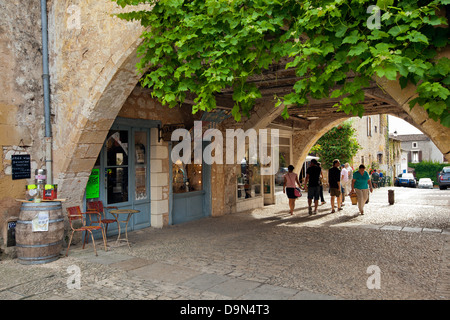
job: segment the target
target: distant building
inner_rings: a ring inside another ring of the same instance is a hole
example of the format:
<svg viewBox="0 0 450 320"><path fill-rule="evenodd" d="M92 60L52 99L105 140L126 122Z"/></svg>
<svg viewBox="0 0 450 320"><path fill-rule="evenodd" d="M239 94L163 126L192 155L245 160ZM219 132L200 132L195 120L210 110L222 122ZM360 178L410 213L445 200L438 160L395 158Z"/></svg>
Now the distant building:
<svg viewBox="0 0 450 320"><path fill-rule="evenodd" d="M407 155L407 162L416 163L423 161L435 161L440 163L445 162L444 156L439 150L433 142L424 134L408 134L404 135L390 135L390 138L394 138L401 141L401 149L405 151Z"/></svg>
<svg viewBox="0 0 450 320"><path fill-rule="evenodd" d="M388 129L388 124L387 115L373 115L369 116L365 116L361 118L352 118L352 125L356 130L357 134L356 138L361 147L361 148L353 158L352 164L355 169L361 164L364 164L368 169L373 168L380 169L386 173L389 171L388 162L388 152L389 150L387 145Z"/></svg>
<svg viewBox="0 0 450 320"><path fill-rule="evenodd" d="M399 174L403 172L407 172L407 155L406 151L401 149L401 140L397 139L397 135L389 135L388 146L388 167L391 169L389 173L390 177L395 177Z"/></svg>

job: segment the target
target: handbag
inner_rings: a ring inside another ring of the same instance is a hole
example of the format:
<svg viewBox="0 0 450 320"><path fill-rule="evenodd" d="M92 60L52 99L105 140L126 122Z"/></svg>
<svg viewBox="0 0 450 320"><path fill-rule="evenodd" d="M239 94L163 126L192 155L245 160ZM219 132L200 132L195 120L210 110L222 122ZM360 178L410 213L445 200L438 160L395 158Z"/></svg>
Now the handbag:
<svg viewBox="0 0 450 320"><path fill-rule="evenodd" d="M300 188L296 187L294 189L294 195L297 197L301 197L302 195ZM289 177L292 182L292 179L290 175L289 176ZM294 181L294 185L295 187L295 183Z"/></svg>

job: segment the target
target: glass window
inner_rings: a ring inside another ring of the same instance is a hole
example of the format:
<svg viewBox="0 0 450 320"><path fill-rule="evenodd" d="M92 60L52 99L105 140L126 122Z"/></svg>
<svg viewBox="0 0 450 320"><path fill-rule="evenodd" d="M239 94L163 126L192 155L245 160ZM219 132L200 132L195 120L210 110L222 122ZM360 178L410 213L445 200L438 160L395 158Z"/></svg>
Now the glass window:
<svg viewBox="0 0 450 320"><path fill-rule="evenodd" d="M278 171L275 175L275 192L282 191L283 189L284 179L284 175L288 172L288 168L287 167L291 164L290 153L290 147L288 146L281 146L280 144L279 151L279 167Z"/></svg>
<svg viewBox="0 0 450 320"><path fill-rule="evenodd" d="M194 164L194 153L192 149L191 156L191 163L187 164L183 163L180 159L175 161L172 165L172 179L173 193L183 193L188 192L199 191L203 190L202 181L202 164ZM173 148L178 142L173 142ZM180 154L180 158L184 155Z"/></svg>
<svg viewBox="0 0 450 320"><path fill-rule="evenodd" d="M120 130L111 130L108 135L106 143L107 153L107 165L106 169L107 179L107 203L110 204L124 202L128 202L128 131Z"/></svg>
<svg viewBox="0 0 450 320"><path fill-rule="evenodd" d="M260 163L258 162L255 164L250 164L248 160L248 148L246 151L246 156L241 161L240 172L238 172L237 181L238 188L237 189L238 194L237 195L238 199L247 199L256 197L261 196L263 191L261 187L261 176Z"/></svg>
<svg viewBox="0 0 450 320"><path fill-rule="evenodd" d="M146 152L147 140L147 131L139 131L135 133L135 185L135 200L142 200L147 199L148 195L147 194L147 156Z"/></svg>

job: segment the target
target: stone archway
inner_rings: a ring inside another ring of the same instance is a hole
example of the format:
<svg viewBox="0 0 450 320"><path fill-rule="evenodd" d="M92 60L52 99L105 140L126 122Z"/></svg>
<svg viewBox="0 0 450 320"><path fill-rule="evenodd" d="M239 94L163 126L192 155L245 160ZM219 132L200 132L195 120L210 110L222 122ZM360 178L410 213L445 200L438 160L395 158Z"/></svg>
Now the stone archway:
<svg viewBox="0 0 450 320"><path fill-rule="evenodd" d="M338 119L323 119L314 121L312 125L306 130L298 131L293 134L293 140L292 144L293 148L293 155L295 171L298 173L300 173L303 164L310 150L319 139L327 132L334 127L345 121L348 118L340 118Z"/></svg>
<svg viewBox="0 0 450 320"><path fill-rule="evenodd" d="M88 178L90 170L97 156L107 132L124 102L135 86L139 77L135 72L136 52L143 29L135 23L116 20L109 14L118 10L117 6L110 2L96 2L80 3L72 1L79 8L81 28L67 28L67 23L73 13L67 11L68 3L54 2L52 6L53 26L51 63L55 80L53 87L52 99L55 103L56 125L53 149L55 167L54 171L58 176L61 191L68 190L78 190L76 194L65 194L66 198L77 201L82 198L83 188ZM429 119L423 109L419 107L409 110L407 103L413 96L402 90L398 90L398 83L378 81L395 102L398 110L429 136L448 159L450 155L450 147L449 142L450 130ZM297 141L304 141L299 145L297 161L301 163L310 147L330 128L348 117L343 114L342 118L327 118L310 121L302 120L297 124L301 130L296 136ZM252 117L244 124L244 128L263 128L281 114L282 106L274 109L274 101L268 99L252 111ZM283 74L290 82L289 70L283 70ZM283 82L283 77L276 76L276 81ZM293 85L286 82L284 90ZM271 88L270 84L265 83L265 88Z"/></svg>
<svg viewBox="0 0 450 320"><path fill-rule="evenodd" d="M144 29L137 23L123 21L110 15L121 11L118 5L110 1L81 2L77 1L65 2L54 1L50 9L49 16L50 62L52 81L52 108L55 115L55 121L53 125L53 169L55 181L58 185L60 196L67 199L67 203L78 203L82 200L86 183L108 131L121 108L140 78L136 71L137 49L142 40L140 36Z"/></svg>
<svg viewBox="0 0 450 320"><path fill-rule="evenodd" d="M85 186L91 170L96 160L108 132L118 113L138 82L139 78L135 71L135 65L137 61L136 49L138 45L136 42L135 46L124 53L124 59L116 65L109 82L101 78L102 87L94 87L92 94L91 92L92 99L89 104L78 117L77 130L71 131L66 142L61 145L55 145L54 150L54 160L56 171L58 175L59 187L64 198L68 199L69 202L77 202L81 200L83 196ZM64 125L62 122L57 125Z"/></svg>

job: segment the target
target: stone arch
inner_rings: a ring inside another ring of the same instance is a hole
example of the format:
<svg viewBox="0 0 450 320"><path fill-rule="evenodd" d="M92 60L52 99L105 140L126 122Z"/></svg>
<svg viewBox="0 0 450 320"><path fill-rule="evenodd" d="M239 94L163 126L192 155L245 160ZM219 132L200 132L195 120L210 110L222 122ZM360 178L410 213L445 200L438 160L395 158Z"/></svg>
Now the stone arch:
<svg viewBox="0 0 450 320"><path fill-rule="evenodd" d="M417 105L410 109L409 102L417 96L415 86L411 85L404 89L401 89L400 84L396 81L389 81L385 79L380 79L379 83L383 88L397 103L402 110L402 114L407 116L400 117L417 128L428 136L443 154L447 161L450 161L450 128L445 127L441 124L429 118L427 112L421 107Z"/></svg>
<svg viewBox="0 0 450 320"><path fill-rule="evenodd" d="M59 139L54 147L54 161L58 178L59 188L62 192L62 196L70 202L79 202L83 197L84 188L107 134L117 115L128 97L138 82L140 77L137 73L135 66L138 61L137 50L142 39L138 39L126 50L115 64L107 62L102 73L89 93L89 101L80 112L77 118L77 122L64 143ZM58 126L66 123L58 122Z"/></svg>
<svg viewBox="0 0 450 320"><path fill-rule="evenodd" d="M310 150L319 139L327 132L334 127L338 125L348 119L346 116L345 118L316 120L312 124L307 130L298 131L294 133L292 145L293 149L293 155L295 171L298 175L300 172L303 164Z"/></svg>
<svg viewBox="0 0 450 320"><path fill-rule="evenodd" d="M102 146L108 131L127 98L135 87L140 77L136 71L137 49L142 41L140 37L144 29L139 23L123 21L111 14L127 11L111 1L70 1L52 1L49 9L49 42L52 95L52 107L55 117L53 127L53 164L54 180L58 185L60 195L68 200L67 203L80 203L83 197L85 185Z"/></svg>

